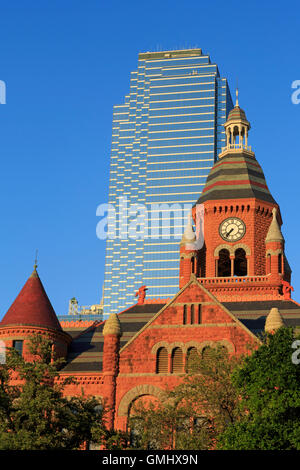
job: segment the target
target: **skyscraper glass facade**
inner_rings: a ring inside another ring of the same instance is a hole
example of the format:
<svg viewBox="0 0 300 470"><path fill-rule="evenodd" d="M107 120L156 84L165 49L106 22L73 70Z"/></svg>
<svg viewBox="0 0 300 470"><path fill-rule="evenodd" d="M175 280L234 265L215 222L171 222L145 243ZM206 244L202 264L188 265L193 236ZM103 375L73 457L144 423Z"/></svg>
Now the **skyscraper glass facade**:
<svg viewBox="0 0 300 470"><path fill-rule="evenodd" d="M187 214L201 193L209 171L225 143L224 123L228 113L233 106L227 80L220 77L217 65L211 62L209 57L199 49L188 50L140 53L137 70L131 73L130 90L123 105L114 106L110 175L109 202L115 209L115 213L109 213L104 286L104 314L116 313L135 302L135 294L140 286L146 285L148 289L147 296L151 298L171 297L177 292L179 269L179 243L186 221ZM170 215L172 224L169 230Z"/></svg>

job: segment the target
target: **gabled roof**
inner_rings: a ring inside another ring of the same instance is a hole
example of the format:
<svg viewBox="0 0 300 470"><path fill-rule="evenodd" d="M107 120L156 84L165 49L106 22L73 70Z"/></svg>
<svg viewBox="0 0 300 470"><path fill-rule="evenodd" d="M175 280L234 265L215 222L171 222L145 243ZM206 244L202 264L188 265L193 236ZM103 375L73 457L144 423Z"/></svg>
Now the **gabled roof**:
<svg viewBox="0 0 300 470"><path fill-rule="evenodd" d="M162 306L160 310L156 314L138 331L132 337L124 346L120 351L121 352L130 345L130 343L134 341L137 336L139 335L152 323L161 315L163 314L164 310L173 304L181 294L193 284L197 285L201 291L202 291L219 307L228 315L230 319L244 330L251 337L257 341L260 341L252 331L247 327L226 307L225 303L221 303L218 299L201 284L200 284L195 275L196 274L191 274L191 277L187 284L182 287L169 302Z"/></svg>
<svg viewBox="0 0 300 470"><path fill-rule="evenodd" d="M259 334L264 331L266 319L269 313L272 308L277 308L282 316L285 326L295 328L300 326L300 305L292 299L290 300L278 300L231 302L223 302L223 305L234 315L250 330L255 334Z"/></svg>
<svg viewBox="0 0 300 470"><path fill-rule="evenodd" d="M42 284L35 267L33 272L25 284L17 297L9 309L0 323L0 328L6 326L36 326L48 328L54 330L63 331L57 318L54 310Z"/></svg>

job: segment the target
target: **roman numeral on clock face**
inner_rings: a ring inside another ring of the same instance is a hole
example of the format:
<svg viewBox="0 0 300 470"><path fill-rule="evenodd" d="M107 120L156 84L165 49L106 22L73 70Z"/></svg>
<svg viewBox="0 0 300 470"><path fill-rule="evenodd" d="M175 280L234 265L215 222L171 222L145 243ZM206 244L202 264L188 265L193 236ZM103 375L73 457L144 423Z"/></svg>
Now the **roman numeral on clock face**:
<svg viewBox="0 0 300 470"><path fill-rule="evenodd" d="M219 233L222 238L227 241L233 242L239 240L244 236L246 229L245 223L240 219L235 217L226 219L220 224L219 229Z"/></svg>

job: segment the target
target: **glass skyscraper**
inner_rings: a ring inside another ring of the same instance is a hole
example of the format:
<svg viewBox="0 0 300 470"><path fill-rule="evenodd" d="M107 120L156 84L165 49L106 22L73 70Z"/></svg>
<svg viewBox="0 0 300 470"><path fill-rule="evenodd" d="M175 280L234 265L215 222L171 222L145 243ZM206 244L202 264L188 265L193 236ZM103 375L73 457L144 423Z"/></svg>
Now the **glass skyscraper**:
<svg viewBox="0 0 300 470"><path fill-rule="evenodd" d="M109 194L109 202L115 209L114 213L109 212L104 287L104 314L117 313L135 302L135 294L140 286L147 285L149 298L171 297L177 292L179 271L179 243L186 221L186 214L199 197L209 171L225 143L224 122L233 105L226 78L220 77L217 65L211 62L209 56L202 53L201 49L139 53L137 70L131 72L130 89L123 105L114 105ZM168 234L168 219L171 213L171 232ZM123 230L117 230L121 224Z"/></svg>

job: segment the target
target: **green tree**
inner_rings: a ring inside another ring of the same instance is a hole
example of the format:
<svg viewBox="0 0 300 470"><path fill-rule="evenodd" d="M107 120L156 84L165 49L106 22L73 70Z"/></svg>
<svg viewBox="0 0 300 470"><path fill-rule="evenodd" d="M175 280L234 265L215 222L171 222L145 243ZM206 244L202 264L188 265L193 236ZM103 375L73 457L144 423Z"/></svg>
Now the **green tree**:
<svg viewBox="0 0 300 470"><path fill-rule="evenodd" d="M78 396L67 399L62 392L65 385L71 382L71 378L58 384L54 381L62 364L62 360L56 360L53 355L50 341L38 335L31 338L29 349L34 356L34 360L28 363L13 348L8 351L6 363L0 366L0 450L21 450L76 449L82 447L84 443L91 441L105 442L106 432L103 422L104 410L101 403L93 397ZM11 380L17 377L21 380L18 385L13 385Z"/></svg>
<svg viewBox="0 0 300 470"><path fill-rule="evenodd" d="M166 449L211 449L215 447L217 437L225 428L228 424L233 422L237 419L238 409L238 394L231 382L231 374L241 359L228 355L224 348L219 347L214 349L210 348L202 358L196 356L189 363L189 372L182 376L182 383L173 389L166 392L164 399L159 402L146 405L141 403L135 406L129 423L133 437L133 447L143 449L149 448Z"/></svg>
<svg viewBox="0 0 300 470"><path fill-rule="evenodd" d="M292 360L292 345L295 340L292 329L282 327L274 334L266 334L263 339L263 344L250 356L245 358L241 366L237 368L232 377L233 383L240 397L240 418L228 426L219 438L218 449L257 450L283 450L300 449L300 365L294 364Z"/></svg>

